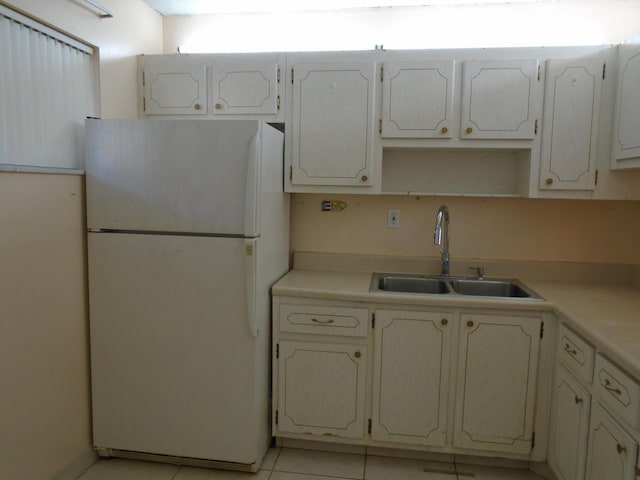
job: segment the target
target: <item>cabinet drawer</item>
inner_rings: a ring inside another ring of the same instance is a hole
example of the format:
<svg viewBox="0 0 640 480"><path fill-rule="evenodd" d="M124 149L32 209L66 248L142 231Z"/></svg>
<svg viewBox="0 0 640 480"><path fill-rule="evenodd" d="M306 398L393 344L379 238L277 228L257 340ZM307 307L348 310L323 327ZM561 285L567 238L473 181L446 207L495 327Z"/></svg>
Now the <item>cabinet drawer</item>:
<svg viewBox="0 0 640 480"><path fill-rule="evenodd" d="M559 356L561 361L566 367L580 378L586 382L591 383L593 378L593 370L594 366L595 350L593 346L589 344L563 324L560 325L559 345Z"/></svg>
<svg viewBox="0 0 640 480"><path fill-rule="evenodd" d="M631 426L636 429L640 428L640 384L625 373L618 367L601 355L597 355L596 359L595 378L595 388L603 402L622 417Z"/></svg>
<svg viewBox="0 0 640 480"><path fill-rule="evenodd" d="M367 336L368 316L368 309L355 307L336 307L320 305L308 305L282 304L280 307L279 322L280 331L287 332L333 335L363 337Z"/></svg>

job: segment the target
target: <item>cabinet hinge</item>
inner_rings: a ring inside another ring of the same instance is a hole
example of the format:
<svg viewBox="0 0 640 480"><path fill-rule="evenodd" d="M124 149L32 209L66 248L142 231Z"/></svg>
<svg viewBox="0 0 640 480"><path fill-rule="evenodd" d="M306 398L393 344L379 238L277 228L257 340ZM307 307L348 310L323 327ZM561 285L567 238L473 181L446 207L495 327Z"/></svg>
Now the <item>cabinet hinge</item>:
<svg viewBox="0 0 640 480"><path fill-rule="evenodd" d="M544 322L541 322L540 331L540 338L543 338L544 332Z"/></svg>
<svg viewBox="0 0 640 480"><path fill-rule="evenodd" d="M532 449L535 448L535 432L533 432L532 435L531 443L531 447Z"/></svg>
<svg viewBox="0 0 640 480"><path fill-rule="evenodd" d="M276 344L276 359L279 359L279 344Z"/></svg>
<svg viewBox="0 0 640 480"><path fill-rule="evenodd" d="M379 134L382 134L382 119L379 119Z"/></svg>
<svg viewBox="0 0 640 480"><path fill-rule="evenodd" d="M595 174L594 185L597 186L598 184L598 178L599 172L596 168Z"/></svg>
<svg viewBox="0 0 640 480"><path fill-rule="evenodd" d="M383 82L384 73L384 69L385 68L381 67L380 74L380 81Z"/></svg>
<svg viewBox="0 0 640 480"><path fill-rule="evenodd" d="M278 425L279 419L279 413L277 409L275 411L275 424Z"/></svg>
<svg viewBox="0 0 640 480"><path fill-rule="evenodd" d="M146 111L146 97L143 97L143 111L147 112Z"/></svg>
<svg viewBox="0 0 640 480"><path fill-rule="evenodd" d="M294 81L294 70L292 67L291 72L291 82L293 85Z"/></svg>
<svg viewBox="0 0 640 480"><path fill-rule="evenodd" d="M605 79L606 75L606 63L603 64L602 76L603 80Z"/></svg>
<svg viewBox="0 0 640 480"><path fill-rule="evenodd" d="M375 327L375 313L372 313L372 329L376 328Z"/></svg>
<svg viewBox="0 0 640 480"><path fill-rule="evenodd" d="M538 133L539 123L538 119L536 119L534 125L534 135L537 135Z"/></svg>
<svg viewBox="0 0 640 480"><path fill-rule="evenodd" d="M280 95L278 95L277 98L277 109L280 110L281 106L281 102Z"/></svg>
<svg viewBox="0 0 640 480"><path fill-rule="evenodd" d="M368 433L371 434L372 428L372 420L370 419L368 419Z"/></svg>
<svg viewBox="0 0 640 480"><path fill-rule="evenodd" d="M145 74L143 71L142 76L142 85L145 86Z"/></svg>
<svg viewBox="0 0 640 480"><path fill-rule="evenodd" d="M279 67L277 70L277 82L280 83L281 75L281 70Z"/></svg>
<svg viewBox="0 0 640 480"><path fill-rule="evenodd" d="M541 67L539 64L537 72L537 80L540 81L541 79Z"/></svg>
<svg viewBox="0 0 640 480"><path fill-rule="evenodd" d="M289 180L292 181L292 166L290 166L289 171Z"/></svg>

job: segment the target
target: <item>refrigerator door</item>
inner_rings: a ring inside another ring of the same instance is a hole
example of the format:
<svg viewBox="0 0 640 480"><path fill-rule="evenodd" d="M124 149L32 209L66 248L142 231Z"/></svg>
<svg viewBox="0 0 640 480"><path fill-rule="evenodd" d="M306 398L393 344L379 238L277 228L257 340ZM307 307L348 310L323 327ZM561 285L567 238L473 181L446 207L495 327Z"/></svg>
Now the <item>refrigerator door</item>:
<svg viewBox="0 0 640 480"><path fill-rule="evenodd" d="M246 288L255 276L255 265L245 257L255 255L258 240L196 236L88 233L89 259L91 355L94 446L99 447L248 464L260 462L270 442L268 410L269 347L268 314L250 320L247 313L255 307L255 299Z"/></svg>
<svg viewBox="0 0 640 480"><path fill-rule="evenodd" d="M87 189L87 220L89 230L101 230L200 233L222 235L259 236L259 202L261 183L261 133L263 128L272 128L258 121L229 120L110 120L88 119L86 123L87 143L86 173Z"/></svg>

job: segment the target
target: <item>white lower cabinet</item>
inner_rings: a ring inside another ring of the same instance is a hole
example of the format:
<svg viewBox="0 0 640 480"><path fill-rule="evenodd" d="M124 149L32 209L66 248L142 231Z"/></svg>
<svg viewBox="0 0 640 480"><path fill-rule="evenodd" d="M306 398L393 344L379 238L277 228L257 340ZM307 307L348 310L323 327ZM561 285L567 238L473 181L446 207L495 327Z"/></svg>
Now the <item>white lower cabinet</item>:
<svg viewBox="0 0 640 480"><path fill-rule="evenodd" d="M348 438L360 438L364 437L365 413L364 408L367 356L366 347L349 345L321 343L307 343L284 341L279 343L278 362L279 379L278 392L278 430L294 433L324 435L331 435Z"/></svg>
<svg viewBox="0 0 640 480"><path fill-rule="evenodd" d="M584 479L591 397L590 393L562 367L558 365L554 385L554 399L552 411L549 446L549 462L559 480L580 480Z"/></svg>
<svg viewBox="0 0 640 480"><path fill-rule="evenodd" d="M446 443L448 378L452 331L452 313L384 310L377 310L374 344L373 390L371 436L375 440L424 445L442 446Z"/></svg>
<svg viewBox="0 0 640 480"><path fill-rule="evenodd" d="M589 445L586 480L636 480L636 463L638 448L638 443L597 403L593 405L589 437Z"/></svg>
<svg viewBox="0 0 640 480"><path fill-rule="evenodd" d="M526 454L532 450L538 359L542 321L540 317L519 316L506 314L463 314L461 316L461 330L459 347L456 404L456 423L454 427L454 446L482 450Z"/></svg>

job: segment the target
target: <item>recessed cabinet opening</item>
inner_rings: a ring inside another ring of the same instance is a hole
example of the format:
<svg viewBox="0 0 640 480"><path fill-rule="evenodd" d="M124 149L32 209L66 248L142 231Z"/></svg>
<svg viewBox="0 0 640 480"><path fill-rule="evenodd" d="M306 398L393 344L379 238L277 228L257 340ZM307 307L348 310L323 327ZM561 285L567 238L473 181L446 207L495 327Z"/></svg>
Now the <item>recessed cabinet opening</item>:
<svg viewBox="0 0 640 480"><path fill-rule="evenodd" d="M382 194L422 194L502 196L528 196L531 149L405 149L393 148L383 150L382 177Z"/></svg>

